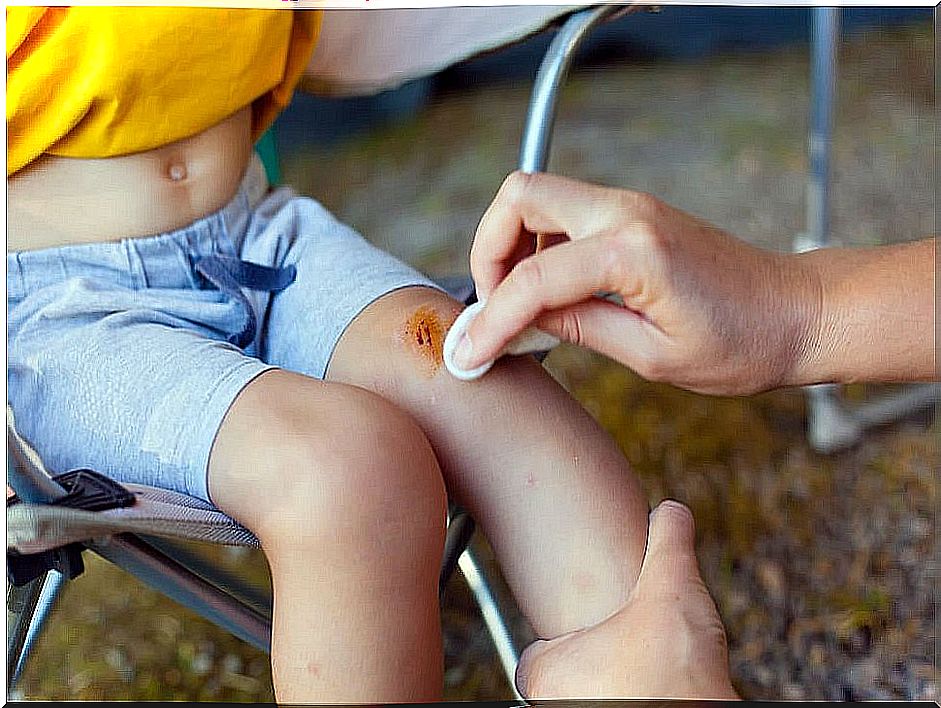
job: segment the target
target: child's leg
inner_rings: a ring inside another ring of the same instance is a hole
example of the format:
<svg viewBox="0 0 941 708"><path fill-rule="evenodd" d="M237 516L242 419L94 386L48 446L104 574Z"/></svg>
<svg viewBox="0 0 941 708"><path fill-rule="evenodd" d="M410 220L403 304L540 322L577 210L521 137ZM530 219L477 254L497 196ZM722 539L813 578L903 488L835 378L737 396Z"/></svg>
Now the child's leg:
<svg viewBox="0 0 941 708"><path fill-rule="evenodd" d="M213 501L259 536L270 566L274 590L272 666L276 695L279 702L387 702L433 700L441 696L442 670L437 581L441 558L446 507L444 487L434 455L419 427L406 415L382 398L356 387L326 383L284 371L273 371L257 377L242 391L227 415L213 446L208 480Z"/></svg>
<svg viewBox="0 0 941 708"><path fill-rule="evenodd" d="M430 289L408 288L382 298L368 308L349 326L331 360L327 379L364 386L401 406L418 421L436 451L451 495L470 510L490 540L520 604L540 637L551 638L597 623L618 610L624 602L639 572L646 540L647 504L619 449L582 408L529 357L504 360L478 382L462 382L452 378L440 362L443 335L460 308L450 299Z"/></svg>

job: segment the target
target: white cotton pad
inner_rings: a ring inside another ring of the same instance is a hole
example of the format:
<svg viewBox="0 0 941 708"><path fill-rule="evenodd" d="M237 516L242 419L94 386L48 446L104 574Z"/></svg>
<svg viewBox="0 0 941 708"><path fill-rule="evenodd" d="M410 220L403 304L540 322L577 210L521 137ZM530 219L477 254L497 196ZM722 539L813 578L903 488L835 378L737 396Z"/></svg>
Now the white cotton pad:
<svg viewBox="0 0 941 708"><path fill-rule="evenodd" d="M486 373L494 364L496 360L491 360L472 370L464 370L457 367L453 360L454 351L463 334L471 321L483 307L484 303L480 301L471 305L462 312L451 327L446 337L443 348L443 358L447 369L456 378L467 381L478 379ZM499 355L520 355L550 350L560 343L559 339L534 327L528 327L505 346Z"/></svg>

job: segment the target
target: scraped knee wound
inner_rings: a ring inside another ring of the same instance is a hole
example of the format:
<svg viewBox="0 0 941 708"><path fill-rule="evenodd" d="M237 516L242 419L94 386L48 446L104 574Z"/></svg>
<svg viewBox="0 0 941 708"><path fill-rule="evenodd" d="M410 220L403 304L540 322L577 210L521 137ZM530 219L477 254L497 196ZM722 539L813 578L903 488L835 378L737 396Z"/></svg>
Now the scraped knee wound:
<svg viewBox="0 0 941 708"><path fill-rule="evenodd" d="M496 360L491 360L472 370L463 370L456 365L453 359L454 352L458 343L472 320L484 306L483 300L471 305L455 320L445 339L443 350L443 357L446 368L456 378L467 381L478 379L492 367ZM552 349L560 343L559 339L534 327L528 327L507 344L497 358L507 355L519 355L535 353Z"/></svg>
<svg viewBox="0 0 941 708"><path fill-rule="evenodd" d="M431 306L423 305L412 312L400 330L399 339L418 360L423 371L430 377L436 375L443 363L443 351L445 335L451 322L455 319L459 311L456 307L451 311L445 312Z"/></svg>

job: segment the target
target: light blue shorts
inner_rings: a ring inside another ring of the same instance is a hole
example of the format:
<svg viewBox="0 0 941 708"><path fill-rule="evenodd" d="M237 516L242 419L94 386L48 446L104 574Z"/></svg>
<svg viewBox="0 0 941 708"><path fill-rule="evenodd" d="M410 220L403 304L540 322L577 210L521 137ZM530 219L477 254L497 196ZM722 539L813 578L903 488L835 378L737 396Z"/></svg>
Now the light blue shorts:
<svg viewBox="0 0 941 708"><path fill-rule="evenodd" d="M117 479L167 488L209 500L206 475L211 447L225 413L244 386L266 370L279 367L322 379L339 338L356 315L382 295L407 286L436 287L429 279L371 245L314 201L285 188L269 191L260 162L253 160L235 198L225 208L180 230L156 236L7 254L8 396L20 434L35 447L52 474L85 466Z"/></svg>

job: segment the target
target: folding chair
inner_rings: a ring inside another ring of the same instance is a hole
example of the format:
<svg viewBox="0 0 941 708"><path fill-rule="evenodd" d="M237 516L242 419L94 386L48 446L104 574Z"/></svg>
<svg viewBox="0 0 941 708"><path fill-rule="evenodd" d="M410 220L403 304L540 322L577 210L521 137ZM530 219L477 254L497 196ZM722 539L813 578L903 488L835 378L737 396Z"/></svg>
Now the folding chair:
<svg viewBox="0 0 941 708"><path fill-rule="evenodd" d="M215 567L182 542L195 541L258 548L258 540L245 528L204 501L175 492L134 484L118 485L87 469L52 477L32 448L17 434L13 413L7 406L8 479L18 501L7 506L8 631L7 642L7 691L13 690L64 583L83 572L82 554L87 549L110 561L153 588L261 650L270 651L271 601L228 571ZM550 46L536 77L522 142L519 167L525 171L545 170L559 91L578 46L599 22L639 7L606 5L569 14ZM511 687L519 654L483 568L468 545L476 526L465 511L451 507L439 585L441 590L459 565L479 605ZM441 284L456 298L469 304L474 300L474 286L467 277L447 280Z"/></svg>

